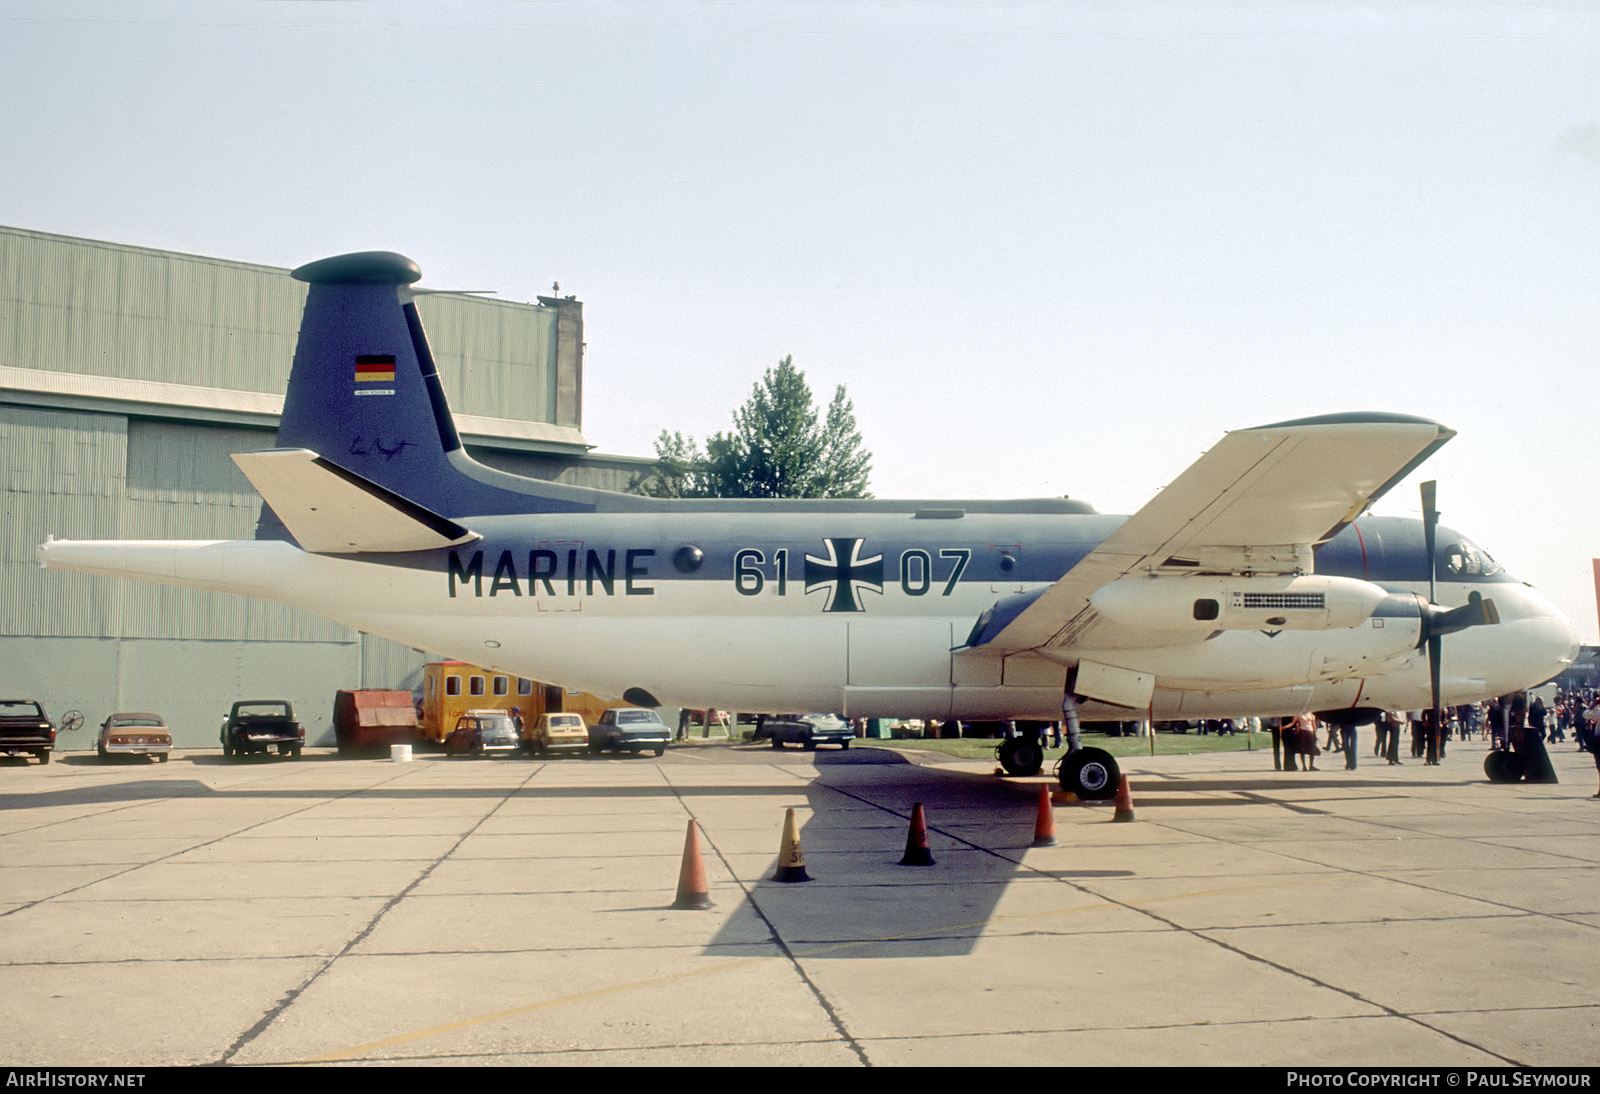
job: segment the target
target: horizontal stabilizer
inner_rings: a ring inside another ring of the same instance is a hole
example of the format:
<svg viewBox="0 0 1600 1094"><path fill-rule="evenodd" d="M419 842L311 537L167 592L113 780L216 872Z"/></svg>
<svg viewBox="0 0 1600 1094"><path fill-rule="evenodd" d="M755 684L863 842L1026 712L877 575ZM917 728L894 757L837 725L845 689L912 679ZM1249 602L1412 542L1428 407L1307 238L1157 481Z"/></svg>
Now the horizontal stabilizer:
<svg viewBox="0 0 1600 1094"><path fill-rule="evenodd" d="M479 538L477 534L305 449L278 449L235 454L231 457L303 549L320 554L387 553L429 550L462 544Z"/></svg>

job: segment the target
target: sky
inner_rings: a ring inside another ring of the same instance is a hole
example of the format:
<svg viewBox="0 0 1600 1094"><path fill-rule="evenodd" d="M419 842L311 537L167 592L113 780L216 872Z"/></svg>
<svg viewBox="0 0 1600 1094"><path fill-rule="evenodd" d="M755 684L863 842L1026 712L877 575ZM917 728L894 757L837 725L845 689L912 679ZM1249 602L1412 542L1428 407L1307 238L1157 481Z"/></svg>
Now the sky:
<svg viewBox="0 0 1600 1094"><path fill-rule="evenodd" d="M1591 644L1598 629L1589 559L1600 553L1600 502L1591 478L1600 420L1592 375L1600 353L1600 5L1558 3L722 2L0 1L0 94L7 105L0 170L0 224L286 267L349 250L386 249L412 256L433 289L491 289L519 301L560 288L585 303L584 433L600 452L649 456L662 429L703 437L724 429L766 369L791 354L823 405L845 384L873 462L877 497L1078 497L1109 513L1133 512L1228 430L1338 410L1382 410L1429 416L1459 431L1451 443L1374 507L1379 514L1419 515L1418 481L1437 477L1442 518L1556 601Z"/></svg>

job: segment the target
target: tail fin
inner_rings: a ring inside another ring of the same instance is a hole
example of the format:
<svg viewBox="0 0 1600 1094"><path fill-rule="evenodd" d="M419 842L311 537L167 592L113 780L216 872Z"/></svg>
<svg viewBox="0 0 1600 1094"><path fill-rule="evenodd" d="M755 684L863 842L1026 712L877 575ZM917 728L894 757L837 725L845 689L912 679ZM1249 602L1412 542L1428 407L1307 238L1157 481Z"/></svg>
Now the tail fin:
<svg viewBox="0 0 1600 1094"><path fill-rule="evenodd" d="M291 276L310 285L276 444L278 449L308 449L323 461L441 517L589 510L602 506L601 492L506 474L477 464L465 453L448 406L409 286L421 279L421 269L409 258L392 252L372 251L325 258L294 269ZM264 508L257 538L282 538L269 508Z"/></svg>
<svg viewBox="0 0 1600 1094"><path fill-rule="evenodd" d="M389 252L359 252L321 260L294 269L292 277L310 284L276 447L310 449L335 464L433 509L433 499L444 497L456 475L446 457L461 447L415 308L405 287L421 279L421 270L409 258Z"/></svg>

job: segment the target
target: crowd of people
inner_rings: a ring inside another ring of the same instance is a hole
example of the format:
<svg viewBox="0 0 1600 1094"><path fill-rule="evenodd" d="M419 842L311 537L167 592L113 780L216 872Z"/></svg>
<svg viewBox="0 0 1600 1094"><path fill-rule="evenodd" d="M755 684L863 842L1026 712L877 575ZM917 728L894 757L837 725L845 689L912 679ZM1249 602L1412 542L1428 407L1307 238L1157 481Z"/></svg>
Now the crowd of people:
<svg viewBox="0 0 1600 1094"><path fill-rule="evenodd" d="M1591 752L1600 772L1600 690L1558 692L1550 704L1537 694L1517 693L1466 705L1444 708L1436 728L1432 710L1384 712L1372 727L1374 757L1391 765L1401 765L1402 742L1409 742L1410 757L1432 766L1445 758L1448 742L1484 742L1488 751L1507 751L1517 754L1527 764L1548 767L1547 746L1565 744L1571 738L1578 750ZM1357 726L1325 722L1309 713L1282 719L1274 731L1274 750L1288 770L1316 770L1316 758L1324 752L1343 755L1347 771L1358 767ZM1319 744L1319 733L1325 729L1326 741Z"/></svg>

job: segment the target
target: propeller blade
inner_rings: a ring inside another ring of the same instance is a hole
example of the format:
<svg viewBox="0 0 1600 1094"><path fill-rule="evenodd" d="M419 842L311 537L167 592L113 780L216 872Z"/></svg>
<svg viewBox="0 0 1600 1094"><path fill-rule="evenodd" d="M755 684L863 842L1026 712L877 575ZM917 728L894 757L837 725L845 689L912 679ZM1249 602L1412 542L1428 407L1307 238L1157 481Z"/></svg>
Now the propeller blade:
<svg viewBox="0 0 1600 1094"><path fill-rule="evenodd" d="M1421 499L1423 511L1425 546L1425 553L1428 569L1429 591L1429 603L1436 603L1435 575L1436 569L1436 532L1439 516L1437 508L1437 480L1430 480L1420 484Z"/></svg>
<svg viewBox="0 0 1600 1094"><path fill-rule="evenodd" d="M1435 726L1441 725L1441 678L1442 640L1437 634L1428 639L1427 648L1429 662L1431 706Z"/></svg>
<svg viewBox="0 0 1600 1094"><path fill-rule="evenodd" d="M1441 682L1442 676L1442 637L1473 626L1499 624L1499 612L1493 602L1475 591L1469 594L1468 603L1453 609L1443 609L1437 604L1436 581L1437 568L1436 545L1439 512L1437 506L1437 481L1431 480L1419 484L1423 514L1425 550L1428 570L1428 603L1422 607L1420 647L1426 647L1429 666L1432 719L1428 749L1429 763L1436 762L1437 735L1442 732Z"/></svg>

